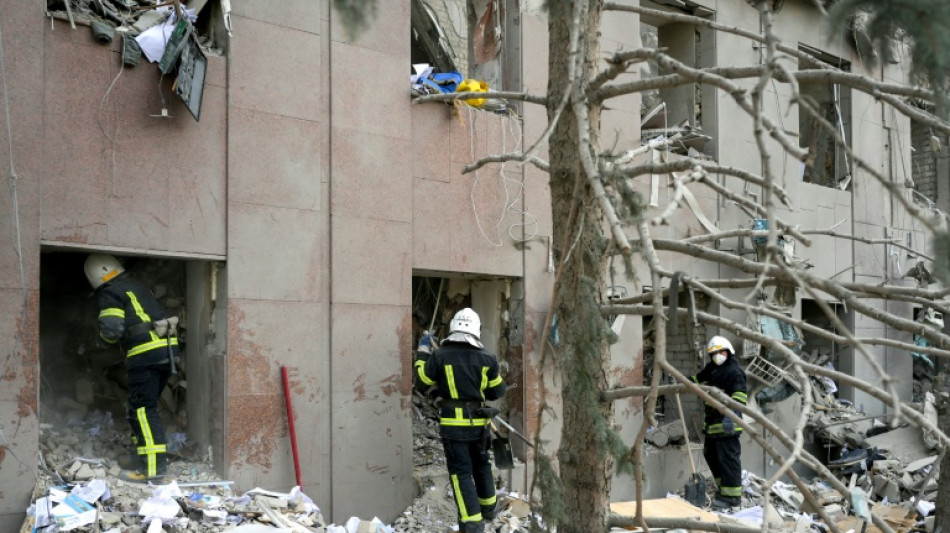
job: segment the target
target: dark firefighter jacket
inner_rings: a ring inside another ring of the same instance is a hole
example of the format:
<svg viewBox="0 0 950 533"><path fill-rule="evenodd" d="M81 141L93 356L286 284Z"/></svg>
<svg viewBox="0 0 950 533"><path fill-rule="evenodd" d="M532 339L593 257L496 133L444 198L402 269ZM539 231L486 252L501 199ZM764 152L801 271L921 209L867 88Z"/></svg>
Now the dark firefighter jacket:
<svg viewBox="0 0 950 533"><path fill-rule="evenodd" d="M454 342L445 342L442 346L427 358L416 362L417 375L421 386L436 385L442 401L440 408L440 433L443 438L459 440L476 440L483 437L485 428L491 420L481 415L479 409L484 406L484 402L501 398L506 390L506 385L499 374L499 366L495 357L484 350L476 348L466 343Z"/></svg>
<svg viewBox="0 0 950 533"><path fill-rule="evenodd" d="M697 374L692 377L693 381L699 384L714 386L722 390L735 401L742 404L746 404L747 398L747 390L746 375L733 354L720 366L711 361ZM703 433L710 436L722 435L724 431L723 426L723 421L726 417L711 405L705 404ZM736 424L735 433L741 433L743 429Z"/></svg>
<svg viewBox="0 0 950 533"><path fill-rule="evenodd" d="M178 345L178 337L171 337L169 346L169 339L159 337L154 330L153 322L165 318L164 310L144 284L123 273L96 289L95 294L96 304L99 310L98 319L100 337L110 344L118 342L126 357L126 367L134 367L157 364L168 362L169 352L177 355Z"/></svg>

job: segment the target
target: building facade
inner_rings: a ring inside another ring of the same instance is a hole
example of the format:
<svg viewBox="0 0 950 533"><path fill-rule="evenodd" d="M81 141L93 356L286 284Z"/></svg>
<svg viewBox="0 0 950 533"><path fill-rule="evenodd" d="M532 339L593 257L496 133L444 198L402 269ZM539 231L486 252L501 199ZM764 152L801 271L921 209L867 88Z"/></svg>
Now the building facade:
<svg viewBox="0 0 950 533"><path fill-rule="evenodd" d="M465 296L482 316L487 338L510 368L507 413L514 424L533 432L538 399L538 352L554 274L550 248L552 229L547 175L531 165L493 163L464 174L462 169L483 155L525 150L546 127L546 111L538 105L510 103L511 114L431 103L414 105L409 95L411 64L439 60L418 36L434 23L468 52L453 56L497 88L544 95L547 85L547 25L538 2L444 1L420 18L418 1L379 2L367 28L351 35L328 0L234 1L228 14L217 1L193 2L208 58L198 121L155 63L122 68L122 38L101 45L77 12L74 30L59 7L0 0L6 129L0 131L9 149L9 194L0 199L0 294L0 530L19 526L33 490L28 482L40 444L40 424L69 389L67 377L45 387L44 379L81 360L88 295L80 269L85 253L111 252L145 271L171 269L186 331L187 421L179 426L213 461L218 472L244 490L258 486L280 490L296 484L280 370L289 369L304 491L336 522L354 514L393 519L413 499L411 365L418 325L416 288L425 285ZM728 95L704 86L612 99L600 127L619 151L639 146L645 130L690 124L709 137L693 149L725 165L759 169L751 124ZM807 175L791 157L778 169L796 208L781 214L805 227L846 226L854 235L924 243L927 237L880 187L803 130L800 139L828 159L823 174ZM682 61L698 67L755 65L763 59L760 47L737 36L627 13L608 13L602 23L602 52L633 48L652 38ZM813 97L842 119L853 148L898 181L910 176L912 123L869 95L815 88ZM899 280L897 261L883 249L816 236L813 246L796 250L821 273L871 283ZM794 37L823 60L864 68L847 38L827 36L809 2L790 0L776 18L778 34ZM617 385L637 385L642 378L644 320L627 316L614 349L614 377ZM758 31L758 16L742 0L650 3L650 7L689 13ZM700 211L720 229L748 227L750 217L708 191L696 191ZM770 116L790 131L807 129L779 85L770 87ZM631 439L639 427L640 402L622 399L616 406L621 433ZM877 355L910 394L910 359L886 350ZM669 268L717 278L739 276L722 266L687 264L667 256ZM673 237L705 231L697 215L686 212L662 231ZM660 210L674 194L668 175L641 186ZM686 479L682 459L656 452L647 468ZM906 81L906 61L863 71L882 81ZM690 338L678 344L685 372L698 362ZM632 499L633 483L622 476L615 484L614 500ZM856 332L890 335L879 323L853 323ZM611 294L640 293L634 282L616 281ZM841 367L860 376L864 368L844 354ZM647 490L665 494L664 475L654 475ZM873 412L884 408L854 391L852 397ZM522 491L530 477L518 470L509 482ZM801 318L811 308L797 295L793 313ZM557 421L543 427L545 437L558 438ZM719 247L745 253L742 242L722 242ZM935 184L944 163L934 155Z"/></svg>

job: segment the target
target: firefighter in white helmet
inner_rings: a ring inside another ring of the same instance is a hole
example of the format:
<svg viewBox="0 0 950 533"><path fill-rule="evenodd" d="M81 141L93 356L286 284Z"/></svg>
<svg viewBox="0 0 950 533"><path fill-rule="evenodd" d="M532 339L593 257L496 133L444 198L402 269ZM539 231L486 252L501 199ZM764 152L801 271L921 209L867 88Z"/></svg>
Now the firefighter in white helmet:
<svg viewBox="0 0 950 533"><path fill-rule="evenodd" d="M171 375L173 358L178 355L178 339L168 327L164 309L145 285L127 274L119 261L111 255L93 254L86 259L84 268L87 279L93 288L96 304L99 310L98 318L99 336L108 343L119 345L125 357L128 382L127 417L132 431L131 460L132 468L119 474L124 480L139 482L163 480L167 471L166 438L164 428L158 413L158 400Z"/></svg>
<svg viewBox="0 0 950 533"><path fill-rule="evenodd" d="M739 438L743 428L735 424L733 420L708 404L705 404L703 431L704 435L704 456L719 488L718 493L712 505L714 509L721 510L740 505L742 488L741 479L741 448ZM707 350L710 360L702 370L692 378L694 382L719 388L738 403L745 404L747 400L747 387L745 371L739 366L732 344L723 336L714 336L707 345Z"/></svg>
<svg viewBox="0 0 950 533"><path fill-rule="evenodd" d="M502 397L506 390L495 356L485 351L480 339L480 318L471 308L464 308L456 313L449 326L450 332L439 348L425 360L415 363L420 386L436 386L442 399L440 405L440 431L458 512L460 532L483 532L484 520L495 517L496 497L492 469L488 452L490 415L485 412L486 401L495 400Z"/></svg>

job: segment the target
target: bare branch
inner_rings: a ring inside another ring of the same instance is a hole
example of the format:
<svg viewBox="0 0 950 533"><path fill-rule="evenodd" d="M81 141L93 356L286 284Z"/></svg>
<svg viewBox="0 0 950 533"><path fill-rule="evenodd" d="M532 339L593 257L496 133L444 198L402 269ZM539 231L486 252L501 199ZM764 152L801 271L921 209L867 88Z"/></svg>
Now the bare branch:
<svg viewBox="0 0 950 533"><path fill-rule="evenodd" d="M929 261L934 261L934 259L918 250L905 245L898 239L891 239L887 238L877 239L856 236L829 229L798 229L801 235L823 235L841 239L856 241L871 245L878 244L891 245L915 254ZM683 239L683 241L698 244L712 242L726 238L741 237L762 237L768 234L767 230L736 229L719 232L715 234L697 235Z"/></svg>
<svg viewBox="0 0 950 533"><path fill-rule="evenodd" d="M763 186L765 179L741 168L721 165L715 162L687 157L664 163L645 162L637 165L619 167L616 171L622 173L631 178L647 174L661 174L688 170L698 166L709 172L734 176L754 185ZM791 206L791 199L787 192L779 186L775 186L776 193L784 205ZM695 181L702 181L700 178Z"/></svg>
<svg viewBox="0 0 950 533"><path fill-rule="evenodd" d="M420 104L434 102L450 102L456 100L463 100L476 98L481 99L488 97L495 99L501 99L522 101L542 105L547 105L547 98L545 97L524 92L502 91L493 91L489 93L481 92L464 92L433 94L414 97L411 102L414 104Z"/></svg>
<svg viewBox="0 0 950 533"><path fill-rule="evenodd" d="M520 163L529 162L541 170L546 172L550 171L548 163L535 157L528 158L528 153L515 152L506 154L492 155L481 158L474 163L467 165L462 169L461 173L465 174L473 172L481 168L487 164L492 163L515 161Z"/></svg>

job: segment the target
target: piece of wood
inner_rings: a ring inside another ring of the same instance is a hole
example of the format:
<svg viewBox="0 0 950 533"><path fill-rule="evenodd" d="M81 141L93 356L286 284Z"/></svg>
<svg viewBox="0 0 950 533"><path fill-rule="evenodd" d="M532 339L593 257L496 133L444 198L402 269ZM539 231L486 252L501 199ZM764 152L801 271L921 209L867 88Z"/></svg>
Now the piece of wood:
<svg viewBox="0 0 950 533"><path fill-rule="evenodd" d="M709 512L695 506L680 498L663 498L659 499L643 499L643 517L689 518L707 522L719 522L719 516L715 513ZM610 504L610 509L612 513L623 516L636 516L637 503L635 500L626 502L615 502Z"/></svg>
<svg viewBox="0 0 950 533"><path fill-rule="evenodd" d="M690 443L683 410L681 404L679 395L678 393L674 395L684 433L684 437L686 444L686 450L691 470L691 474L696 474L697 472L693 457Z"/></svg>

